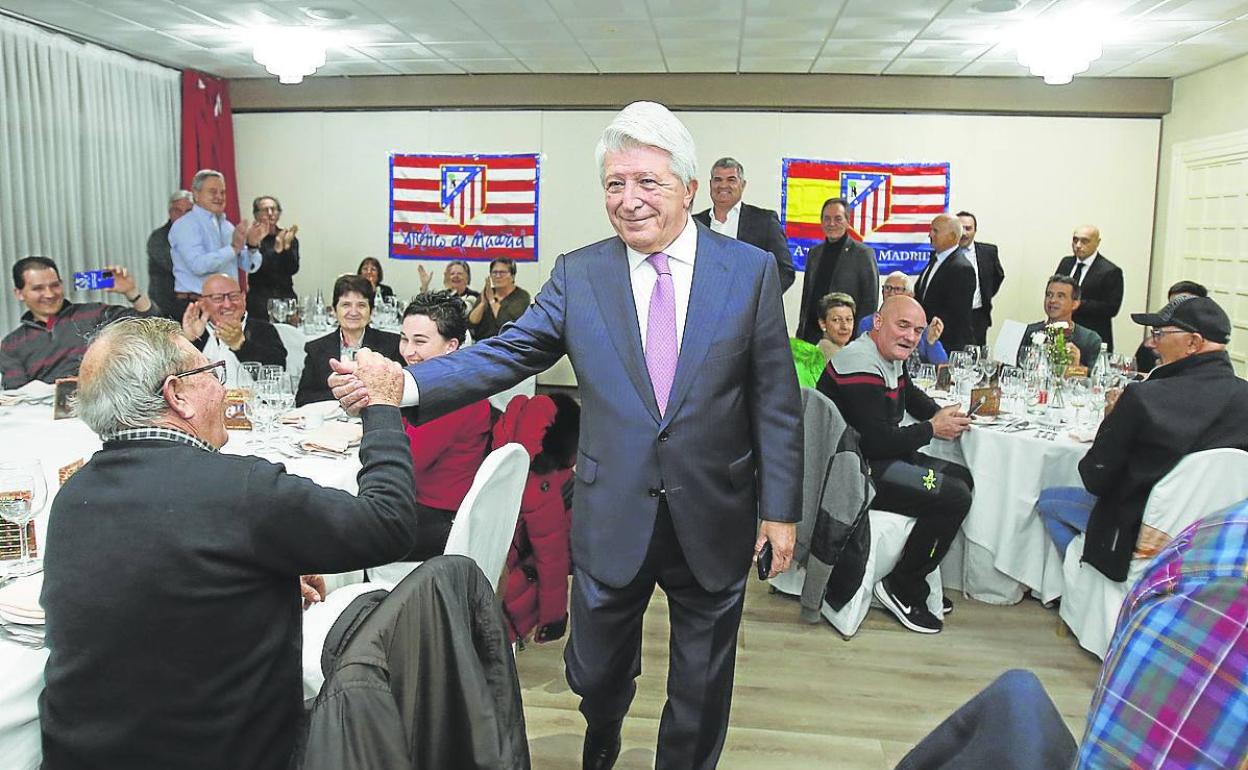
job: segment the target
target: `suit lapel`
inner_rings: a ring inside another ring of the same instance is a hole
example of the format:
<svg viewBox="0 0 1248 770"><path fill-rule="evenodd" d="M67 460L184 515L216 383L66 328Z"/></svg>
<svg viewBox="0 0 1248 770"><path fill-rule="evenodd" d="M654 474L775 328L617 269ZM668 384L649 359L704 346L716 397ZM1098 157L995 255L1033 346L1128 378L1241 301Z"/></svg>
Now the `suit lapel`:
<svg viewBox="0 0 1248 770"><path fill-rule="evenodd" d="M694 271L677 367L667 409L661 424L667 424L677 411L692 385L710 346L710 340L721 325L719 321L727 302L735 275L723 252L712 244L705 231L699 227Z"/></svg>
<svg viewBox="0 0 1248 770"><path fill-rule="evenodd" d="M605 252L597 255L603 262L600 269L591 270L590 274L602 279L590 281L608 336L634 387L656 423L660 418L657 404L644 359L637 311L633 295L627 255L622 241L615 238Z"/></svg>

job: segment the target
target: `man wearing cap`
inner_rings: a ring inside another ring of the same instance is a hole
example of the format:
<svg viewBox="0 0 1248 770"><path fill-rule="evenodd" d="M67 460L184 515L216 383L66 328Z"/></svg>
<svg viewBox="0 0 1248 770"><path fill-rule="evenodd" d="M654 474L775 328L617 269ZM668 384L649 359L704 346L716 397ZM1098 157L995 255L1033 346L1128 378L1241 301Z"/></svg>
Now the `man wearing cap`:
<svg viewBox="0 0 1248 770"><path fill-rule="evenodd" d="M1135 552L1152 553L1165 544L1165 534L1142 524L1142 513L1152 487L1190 453L1225 447L1248 450L1248 383L1237 377L1226 350L1232 324L1224 311L1210 298L1182 295L1154 314L1132 314L1132 321L1148 327L1161 362L1146 381L1128 385L1116 399L1108 399L1105 416L1094 443L1078 466L1084 487L1055 487L1043 491L1035 507L1061 553L1078 532L1087 532L1083 559L1112 580L1124 581Z"/></svg>

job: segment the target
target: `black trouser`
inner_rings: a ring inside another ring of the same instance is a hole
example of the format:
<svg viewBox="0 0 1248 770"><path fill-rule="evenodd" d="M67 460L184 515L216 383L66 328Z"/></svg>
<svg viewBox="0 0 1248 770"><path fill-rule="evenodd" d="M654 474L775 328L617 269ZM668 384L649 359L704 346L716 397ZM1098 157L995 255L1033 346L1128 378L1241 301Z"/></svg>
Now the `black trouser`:
<svg viewBox="0 0 1248 770"><path fill-rule="evenodd" d="M976 345L983 346L987 344L987 332L991 324L990 314L982 308L972 309L971 316L971 323L974 341Z"/></svg>
<svg viewBox="0 0 1248 770"><path fill-rule="evenodd" d="M456 511L432 508L418 502L416 506L417 524L417 545L401 561L425 561L444 552Z"/></svg>
<svg viewBox="0 0 1248 770"><path fill-rule="evenodd" d="M661 501L645 562L632 582L618 589L599 582L582 569L574 568L571 598L570 638L564 652L570 688L582 698L580 709L591 731L612 727L625 717L636 690L635 679L641 672L642 619L657 583L664 591L669 604L670 630L667 700L660 721L655 769L660 770L712 770L716 765L726 737L733 683L737 634L748 573L719 592L708 592L696 582L677 540L666 501Z"/></svg>
<svg viewBox="0 0 1248 770"><path fill-rule="evenodd" d="M902 460L873 461L870 468L877 493L870 507L915 518L916 522L906 542L899 560L888 577L890 586L899 597L909 603L922 603L928 595L927 575L940 565L969 510L972 499L973 482L969 469L956 464L916 453Z"/></svg>

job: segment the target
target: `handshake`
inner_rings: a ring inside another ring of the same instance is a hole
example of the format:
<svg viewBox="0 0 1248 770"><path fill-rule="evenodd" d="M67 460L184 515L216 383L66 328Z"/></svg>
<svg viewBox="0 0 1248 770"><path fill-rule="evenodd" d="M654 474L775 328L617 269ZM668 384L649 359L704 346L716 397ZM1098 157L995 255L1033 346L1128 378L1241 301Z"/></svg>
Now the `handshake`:
<svg viewBox="0 0 1248 770"><path fill-rule="evenodd" d="M402 367L397 363L365 347L359 350L352 361L329 360L334 373L329 376L328 385L344 410L351 415L356 415L364 408L371 405L400 406L404 388L404 375Z"/></svg>

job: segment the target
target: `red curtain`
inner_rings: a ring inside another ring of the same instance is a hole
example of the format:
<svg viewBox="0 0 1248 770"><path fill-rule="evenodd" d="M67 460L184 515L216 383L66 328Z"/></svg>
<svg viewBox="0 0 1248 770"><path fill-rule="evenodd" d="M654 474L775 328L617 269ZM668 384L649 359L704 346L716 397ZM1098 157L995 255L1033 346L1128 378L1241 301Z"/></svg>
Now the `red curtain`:
<svg viewBox="0 0 1248 770"><path fill-rule="evenodd" d="M226 177L227 191L226 217L232 222L239 223L240 215L235 160L232 115L227 82L190 69L182 71L181 142L181 174L184 188L189 190L194 175L198 170L208 168L220 171ZM239 278L240 286L246 290L246 274L240 271Z"/></svg>

